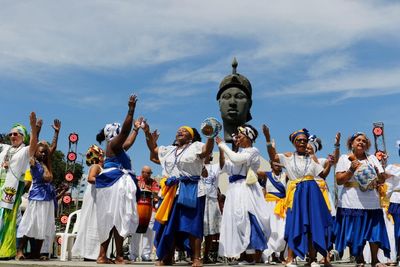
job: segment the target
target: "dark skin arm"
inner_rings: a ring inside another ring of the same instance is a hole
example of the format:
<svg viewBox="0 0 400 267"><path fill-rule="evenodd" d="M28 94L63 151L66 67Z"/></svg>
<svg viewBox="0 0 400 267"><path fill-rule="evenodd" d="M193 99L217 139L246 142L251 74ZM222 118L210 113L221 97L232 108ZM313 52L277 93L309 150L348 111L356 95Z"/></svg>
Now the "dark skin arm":
<svg viewBox="0 0 400 267"><path fill-rule="evenodd" d="M150 160L155 163L160 165L160 161L158 157L158 146L156 142L158 138L159 134L157 133L157 129L153 134L150 132L150 128L148 123L144 121L144 125L143 130L145 134L146 139L146 143L150 153Z"/></svg>
<svg viewBox="0 0 400 267"><path fill-rule="evenodd" d="M123 145L123 149L126 151L133 145L135 141L139 131L142 120L143 122L143 117L138 118L140 119L134 121L134 127L132 130L132 131L128 137L125 141Z"/></svg>
<svg viewBox="0 0 400 267"><path fill-rule="evenodd" d="M35 112L31 112L30 117L30 123L31 131L29 147L29 156L32 157L33 157L36 151L38 142L38 136L36 124L37 124L37 120Z"/></svg>
<svg viewBox="0 0 400 267"><path fill-rule="evenodd" d="M222 170L225 164L225 156L223 150L222 151L219 147L219 161L220 169ZM216 138L216 143L218 144L222 142L222 140L218 135Z"/></svg>
<svg viewBox="0 0 400 267"><path fill-rule="evenodd" d="M101 166L98 164L94 164L90 169L88 174L88 178L87 179L89 183L94 184L95 184L95 180L97 175L100 174L100 173L102 170Z"/></svg>
<svg viewBox="0 0 400 267"><path fill-rule="evenodd" d="M61 121L57 119L55 119L53 123L52 128L54 129L54 133L52 142L49 149L49 158L53 155L57 148L57 147L59 132L61 128Z"/></svg>
<svg viewBox="0 0 400 267"><path fill-rule="evenodd" d="M275 162L280 163L279 158L277 155L277 153L275 147L272 145L271 140L270 132L269 127L264 124L262 126L263 133L265 137L267 145L267 150L270 160Z"/></svg>
<svg viewBox="0 0 400 267"><path fill-rule="evenodd" d="M128 105L129 109L121 128L121 132L107 144L106 156L109 157L116 155L124 151L123 146L123 145L125 141L128 137L130 133L132 127L134 111L136 106L137 99L136 95L131 95L129 98Z"/></svg>

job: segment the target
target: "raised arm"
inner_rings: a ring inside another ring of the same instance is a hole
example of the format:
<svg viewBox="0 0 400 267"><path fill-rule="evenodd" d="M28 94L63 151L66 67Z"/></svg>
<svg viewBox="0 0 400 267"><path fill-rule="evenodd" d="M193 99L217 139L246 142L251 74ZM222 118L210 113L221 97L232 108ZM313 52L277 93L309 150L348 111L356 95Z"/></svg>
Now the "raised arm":
<svg viewBox="0 0 400 267"><path fill-rule="evenodd" d="M214 138L208 138L205 145L202 147L202 151L200 155L199 153L199 157L202 159L211 154L214 146Z"/></svg>
<svg viewBox="0 0 400 267"><path fill-rule="evenodd" d="M267 150L270 160L276 162L280 162L274 145L272 144L271 139L269 127L264 124L262 126L263 133L265 137L266 141Z"/></svg>
<svg viewBox="0 0 400 267"><path fill-rule="evenodd" d="M341 134L342 133L338 132L335 137L335 141L334 148L335 148L334 153L334 165L336 165L339 159L340 155L340 144Z"/></svg>
<svg viewBox="0 0 400 267"><path fill-rule="evenodd" d="M29 147L29 155L30 157L34 156L37 146L38 140L38 136L36 124L37 124L37 120L35 112L31 112L30 117L30 123L31 131Z"/></svg>
<svg viewBox="0 0 400 267"><path fill-rule="evenodd" d="M134 123L134 127L131 132L127 139L125 141L123 145L123 149L126 151L133 145L139 132L140 126L143 120L143 117L141 117L137 119L139 120L135 120Z"/></svg>
<svg viewBox="0 0 400 267"><path fill-rule="evenodd" d="M222 170L225 164L225 157L224 152L219 146L219 161L220 169ZM218 146L222 141L222 140L218 135L215 139L215 140Z"/></svg>
<svg viewBox="0 0 400 267"><path fill-rule="evenodd" d="M146 142L148 148L150 153L150 160L155 163L160 164L159 158L158 157L158 147L155 138L155 137L159 138L158 137L156 134L155 136L150 132L150 128L148 123L145 120L143 123L143 127L142 127L145 134Z"/></svg>
<svg viewBox="0 0 400 267"><path fill-rule="evenodd" d="M114 138L110 141L110 145L109 143L111 149L114 154L118 154L119 152L123 151L123 145L125 141L128 137L130 133L132 126L133 118L136 105L137 99L136 95L131 95L129 98L128 105L129 109L121 128L121 132Z"/></svg>
<svg viewBox="0 0 400 267"><path fill-rule="evenodd" d="M57 148L57 147L59 132L61 128L61 121L57 119L54 119L54 121L52 127L54 129L54 133L53 137L52 142L49 148L49 158L53 155Z"/></svg>

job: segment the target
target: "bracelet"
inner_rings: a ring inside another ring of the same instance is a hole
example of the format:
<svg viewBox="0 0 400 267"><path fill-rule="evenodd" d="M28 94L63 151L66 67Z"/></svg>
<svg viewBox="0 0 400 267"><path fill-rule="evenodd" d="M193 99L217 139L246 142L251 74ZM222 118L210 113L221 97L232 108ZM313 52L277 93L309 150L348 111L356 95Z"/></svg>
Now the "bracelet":
<svg viewBox="0 0 400 267"><path fill-rule="evenodd" d="M272 147L272 143L270 142L268 142L266 143L267 147Z"/></svg>
<svg viewBox="0 0 400 267"><path fill-rule="evenodd" d="M355 168L354 170L351 166L348 170L348 172L354 174L355 172Z"/></svg>
<svg viewBox="0 0 400 267"><path fill-rule="evenodd" d="M340 144L334 144L335 149L336 148L340 148Z"/></svg>
<svg viewBox="0 0 400 267"><path fill-rule="evenodd" d="M139 130L139 128L133 128L133 132L134 131L138 132Z"/></svg>

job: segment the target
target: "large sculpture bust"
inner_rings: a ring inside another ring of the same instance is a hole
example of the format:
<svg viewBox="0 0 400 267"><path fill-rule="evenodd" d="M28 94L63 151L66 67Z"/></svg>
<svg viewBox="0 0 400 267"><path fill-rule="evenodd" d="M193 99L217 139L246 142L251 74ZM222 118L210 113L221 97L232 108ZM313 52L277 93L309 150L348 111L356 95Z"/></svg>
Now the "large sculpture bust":
<svg viewBox="0 0 400 267"><path fill-rule="evenodd" d="M247 78L236 71L238 63L235 57L232 63L232 74L228 75L221 81L217 95L217 99L219 103L224 132L224 141L232 143L232 134L237 132L237 127L244 124L252 119L250 112L250 109L252 105L252 88L250 82Z"/></svg>

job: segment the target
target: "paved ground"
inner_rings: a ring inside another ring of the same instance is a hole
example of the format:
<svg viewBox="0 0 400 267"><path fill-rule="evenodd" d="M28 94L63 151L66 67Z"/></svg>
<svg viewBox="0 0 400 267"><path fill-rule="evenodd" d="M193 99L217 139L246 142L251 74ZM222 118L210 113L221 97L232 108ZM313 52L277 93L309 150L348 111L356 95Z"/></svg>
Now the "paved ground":
<svg viewBox="0 0 400 267"><path fill-rule="evenodd" d="M62 262L58 260L42 261L28 261L30 260L20 261L11 260L9 261L0 261L0 267L12 267L31 266L29 267L35 266L39 267L40 266L54 267L67 266L85 267L96 266L116 266L112 264L105 264L99 265L94 262L90 262L78 261L76 260L72 261ZM148 267L154 265L154 262L145 263L143 262L135 262L128 265L137 266L143 266ZM354 266L354 264L345 263L341 262L342 263L333 263L333 266L347 267L348 266ZM232 265L216 264L208 264L204 266L210 266L210 267L214 266L219 267L228 266ZM283 265L271 265L257 264L257 266L285 266ZM183 263L179 263L173 266L190 266ZM305 262L300 262L298 266L303 266ZM370 265L365 265L368 266Z"/></svg>

